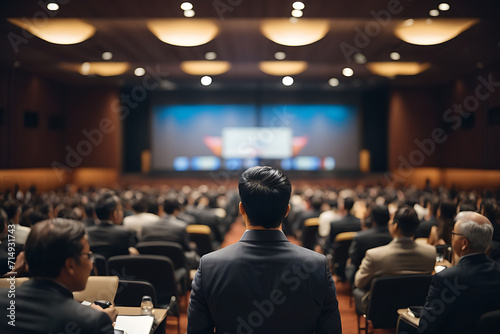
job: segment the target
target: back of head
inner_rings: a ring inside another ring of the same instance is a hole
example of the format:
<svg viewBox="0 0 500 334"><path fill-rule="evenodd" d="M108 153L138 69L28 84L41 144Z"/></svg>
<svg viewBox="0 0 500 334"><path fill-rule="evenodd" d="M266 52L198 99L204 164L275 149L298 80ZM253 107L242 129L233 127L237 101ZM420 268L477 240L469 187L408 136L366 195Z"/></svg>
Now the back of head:
<svg viewBox="0 0 500 334"><path fill-rule="evenodd" d="M135 198L132 203L132 209L137 213L141 213L146 212L147 208L147 204L146 197L144 196L139 197L141 198Z"/></svg>
<svg viewBox="0 0 500 334"><path fill-rule="evenodd" d="M469 241L469 249L473 252L479 252L484 253L490 245L493 235L493 227L490 221L484 216L475 212L469 211L463 211L458 214L456 218L457 223L460 222L457 227L459 233L463 234Z"/></svg>
<svg viewBox="0 0 500 334"><path fill-rule="evenodd" d="M0 208L0 234L6 234L7 231L8 219L7 215L4 210Z"/></svg>
<svg viewBox="0 0 500 334"><path fill-rule="evenodd" d="M274 228L279 227L286 215L291 193L291 184L287 176L281 170L266 166L257 166L246 170L242 175L239 181L239 192L242 204L248 216L251 225L256 226L261 226L265 228Z"/></svg>
<svg viewBox="0 0 500 334"><path fill-rule="evenodd" d="M181 204L176 194L170 193L172 194L168 194L164 201L163 206L165 213L169 214L173 214L175 210L180 210L181 206Z"/></svg>
<svg viewBox="0 0 500 334"><path fill-rule="evenodd" d="M350 212L353 207L354 203L354 200L350 197L348 197L344 199L344 209L348 212Z"/></svg>
<svg viewBox="0 0 500 334"><path fill-rule="evenodd" d="M310 199L310 203L312 208L317 211L320 210L324 202L323 197L320 195L313 195Z"/></svg>
<svg viewBox="0 0 500 334"><path fill-rule="evenodd" d="M373 221L379 226L387 226L390 216L387 205L376 205L372 208L371 213L372 221Z"/></svg>
<svg viewBox="0 0 500 334"><path fill-rule="evenodd" d="M457 209L457 205L452 202L453 201L443 201L440 205L439 209L440 211L441 218L451 220L453 220L456 214Z"/></svg>
<svg viewBox="0 0 500 334"><path fill-rule="evenodd" d="M485 198L481 203L482 212L484 216L488 218L491 222L492 224L496 222L498 213L498 207L496 202L495 199L491 198Z"/></svg>
<svg viewBox="0 0 500 334"><path fill-rule="evenodd" d="M27 240L24 248L27 262L30 272L33 277L39 277L56 278L59 274L65 263L66 259L71 258L75 258L78 262L83 248L81 241L85 234L85 227L83 223L71 220L56 218L55 219L47 220L40 222L33 226Z"/></svg>
<svg viewBox="0 0 500 334"><path fill-rule="evenodd" d="M95 210L97 217L101 220L107 220L109 219L112 212L117 209L117 207L119 202L119 198L112 192L105 192L99 199L96 204Z"/></svg>
<svg viewBox="0 0 500 334"><path fill-rule="evenodd" d="M13 219L20 210L20 206L18 202L14 200L8 200L10 201L6 201L3 205L3 209L7 215L8 219L11 220Z"/></svg>
<svg viewBox="0 0 500 334"><path fill-rule="evenodd" d="M403 206L396 211L394 218L394 223L398 224L399 231L406 237L412 237L414 234L420 223L419 219L417 214L413 208L408 206Z"/></svg>
<svg viewBox="0 0 500 334"><path fill-rule="evenodd" d="M154 195L149 195L147 198L147 207L146 209L147 213L158 215L159 211L159 205L157 197Z"/></svg>

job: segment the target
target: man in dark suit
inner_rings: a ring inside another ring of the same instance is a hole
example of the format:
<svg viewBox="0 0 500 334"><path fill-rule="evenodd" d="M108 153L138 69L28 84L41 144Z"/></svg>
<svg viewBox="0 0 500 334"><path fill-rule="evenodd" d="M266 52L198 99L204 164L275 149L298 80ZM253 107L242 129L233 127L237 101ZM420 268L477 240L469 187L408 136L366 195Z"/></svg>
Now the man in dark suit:
<svg viewBox="0 0 500 334"><path fill-rule="evenodd" d="M92 255L85 234L85 227L82 223L58 218L41 222L33 226L25 247L26 260L32 278L22 285L16 288L14 292L8 289L0 289L0 333L44 334L49 333L61 333L114 334L112 323L116 318L116 309L112 306L104 310L98 306L84 306L73 299L72 291L80 291L84 289L93 266Z"/></svg>
<svg viewBox="0 0 500 334"><path fill-rule="evenodd" d="M356 236L353 239L349 249L349 255L350 263L346 269L346 277L352 284L354 281L354 275L358 269L367 250L388 244L393 239L388 228L388 222L390 217L387 205L375 205L371 211L371 216L372 226L370 229L358 232Z"/></svg>
<svg viewBox="0 0 500 334"><path fill-rule="evenodd" d="M248 229L238 243L203 256L193 283L188 313L188 334L213 333L215 328L217 333L246 333L273 334L277 333L330 334L341 333L341 325L335 286L325 256L290 243L281 230L281 225L290 208L289 204L291 185L287 176L277 169L259 166L251 168L243 173L239 182L240 201L239 210Z"/></svg>
<svg viewBox="0 0 500 334"><path fill-rule="evenodd" d="M118 255L138 255L139 253L135 247L137 241L135 232L128 230L121 225L123 221L123 210L119 199L113 192L109 192L102 195L97 202L95 210L96 214L100 221L97 225L87 227L88 240L92 251L97 254L103 255L107 258Z"/></svg>
<svg viewBox="0 0 500 334"><path fill-rule="evenodd" d="M344 201L344 210L346 214L342 219L335 220L330 223L331 228L330 229L330 244L333 245L336 236L341 233L346 232L356 232L361 230L361 223L360 219L354 216L351 212L354 205L353 198L347 197Z"/></svg>
<svg viewBox="0 0 500 334"><path fill-rule="evenodd" d="M450 333L457 334L473 333L475 327L480 316L487 312L500 309L500 264L488 258L485 253L490 244L493 233L493 227L487 218L477 213L464 211L459 213L455 218L456 222L452 234L452 246L454 253L459 259L457 264L434 275L429 290L420 320L419 327L419 333Z"/></svg>

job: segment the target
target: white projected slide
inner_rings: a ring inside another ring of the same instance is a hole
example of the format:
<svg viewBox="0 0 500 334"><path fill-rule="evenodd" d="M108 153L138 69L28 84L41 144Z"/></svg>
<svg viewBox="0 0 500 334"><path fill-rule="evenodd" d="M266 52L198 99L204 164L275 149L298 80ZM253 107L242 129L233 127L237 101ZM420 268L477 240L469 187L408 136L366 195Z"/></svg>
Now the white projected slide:
<svg viewBox="0 0 500 334"><path fill-rule="evenodd" d="M293 141L291 128L249 127L229 127L222 130L222 156L224 159L239 158L252 158L257 157L271 159L284 159L292 157L292 149Z"/></svg>

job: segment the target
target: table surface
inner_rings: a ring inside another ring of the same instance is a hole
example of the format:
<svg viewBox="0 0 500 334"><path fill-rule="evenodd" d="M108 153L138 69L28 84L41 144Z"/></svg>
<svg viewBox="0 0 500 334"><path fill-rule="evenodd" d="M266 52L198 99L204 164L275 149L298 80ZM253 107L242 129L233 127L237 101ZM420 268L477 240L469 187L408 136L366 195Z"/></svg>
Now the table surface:
<svg viewBox="0 0 500 334"><path fill-rule="evenodd" d="M401 318L402 318L408 322L412 325L417 327L418 329L420 319L416 317L412 314L409 312L408 308L403 308L405 309L398 309L397 313L399 314Z"/></svg>
<svg viewBox="0 0 500 334"><path fill-rule="evenodd" d="M116 310L118 311L118 315L133 315L131 316L137 315L137 316L141 315L141 308L139 307L130 307L116 306ZM153 327L153 331L154 331L162 321L166 318L168 309L154 308L154 312L153 314L155 319Z"/></svg>

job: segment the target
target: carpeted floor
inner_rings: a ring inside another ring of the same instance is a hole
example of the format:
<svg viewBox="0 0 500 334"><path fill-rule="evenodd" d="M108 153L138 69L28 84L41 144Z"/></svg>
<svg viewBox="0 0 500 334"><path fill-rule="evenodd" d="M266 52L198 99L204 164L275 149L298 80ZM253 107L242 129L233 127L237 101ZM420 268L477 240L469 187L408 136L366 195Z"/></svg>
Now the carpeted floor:
<svg viewBox="0 0 500 334"><path fill-rule="evenodd" d="M358 334L357 323L357 317L354 308L354 304L349 307L349 292L350 288L349 284L336 281L337 292L337 296L339 303L339 308L341 316L342 326L342 334ZM245 230L246 229L239 218L232 226L231 230L227 233L222 248L238 241L241 237ZM184 334L187 330L187 316L186 312L189 295L187 297L181 297L180 333ZM177 318L170 317L167 321L167 334L173 334L177 332ZM394 333L394 331L386 330L375 330L374 334L385 334ZM289 238L292 243L298 244L297 239L293 238Z"/></svg>

